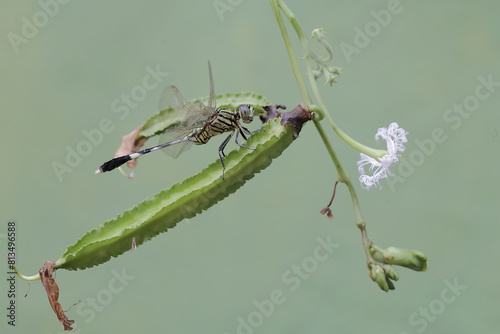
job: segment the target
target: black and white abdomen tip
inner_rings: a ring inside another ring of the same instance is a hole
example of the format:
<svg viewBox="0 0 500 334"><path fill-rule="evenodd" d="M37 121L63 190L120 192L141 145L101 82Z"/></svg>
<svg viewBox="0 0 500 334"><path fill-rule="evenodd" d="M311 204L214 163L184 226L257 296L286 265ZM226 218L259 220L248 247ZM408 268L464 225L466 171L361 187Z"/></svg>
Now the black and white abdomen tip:
<svg viewBox="0 0 500 334"><path fill-rule="evenodd" d="M119 167L129 161L136 158L142 154L134 153L132 154L115 158L110 160L106 162L102 165L95 171L95 174L99 174L110 171L118 167Z"/></svg>

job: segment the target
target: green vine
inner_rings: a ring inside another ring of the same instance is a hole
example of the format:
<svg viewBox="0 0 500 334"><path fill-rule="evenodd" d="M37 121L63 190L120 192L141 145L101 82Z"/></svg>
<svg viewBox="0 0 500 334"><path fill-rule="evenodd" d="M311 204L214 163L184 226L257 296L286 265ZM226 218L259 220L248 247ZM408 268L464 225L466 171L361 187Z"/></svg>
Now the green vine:
<svg viewBox="0 0 500 334"><path fill-rule="evenodd" d="M330 67L327 63L333 59L333 53L331 48L328 44L322 29L314 29L311 38L315 38L324 48L327 56L319 56L310 49L308 39L291 10L280 0L270 0L270 4L279 27L289 58L292 69L304 102L310 105L310 109L315 111L320 115L312 120L337 170L337 179L346 185L349 191L354 208L355 224L361 232L362 243L367 260L370 278L377 283L382 290L387 291L395 288L391 280L397 280L398 276L390 265L397 265L404 266L417 271L425 271L427 267L425 255L417 251L389 247L386 251L377 246L369 239L366 228L366 222L362 215L359 202L352 182L334 150L320 122L322 119L326 119L334 131L342 140L355 149L366 156L366 160L381 164L389 159L382 160L391 153L395 155L398 151L392 152L388 143L388 151L374 149L357 142L340 129L330 115L321 97L315 80L323 73L326 79L326 83L332 85L341 72L340 68ZM309 83L317 105L314 105L298 67L297 58L295 54L282 17L281 12L287 18L295 31L300 43L306 65ZM332 218L330 204L320 212ZM317 69L313 70L313 62L317 64Z"/></svg>

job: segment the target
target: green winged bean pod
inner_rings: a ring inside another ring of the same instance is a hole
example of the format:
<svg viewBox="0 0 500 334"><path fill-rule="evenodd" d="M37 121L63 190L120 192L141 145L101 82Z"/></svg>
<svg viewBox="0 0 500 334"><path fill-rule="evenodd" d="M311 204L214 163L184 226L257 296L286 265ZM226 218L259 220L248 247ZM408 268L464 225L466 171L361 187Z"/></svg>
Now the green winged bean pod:
<svg viewBox="0 0 500 334"><path fill-rule="evenodd" d="M138 246L163 232L174 227L178 223L184 219L193 217L206 210L238 189L256 174L271 164L272 160L277 157L296 139L303 123L313 118L305 106L300 105L292 111L283 113L281 117L269 120L261 129L250 137L246 144L256 150L250 150L242 148L229 153L225 160L226 165L225 180L221 178L221 165L219 161L213 163L199 173L157 194L151 199L147 199L115 218L110 220L90 231L74 244L68 247L66 251L56 263L58 269L78 270L95 266L101 264L130 250L133 242Z"/></svg>

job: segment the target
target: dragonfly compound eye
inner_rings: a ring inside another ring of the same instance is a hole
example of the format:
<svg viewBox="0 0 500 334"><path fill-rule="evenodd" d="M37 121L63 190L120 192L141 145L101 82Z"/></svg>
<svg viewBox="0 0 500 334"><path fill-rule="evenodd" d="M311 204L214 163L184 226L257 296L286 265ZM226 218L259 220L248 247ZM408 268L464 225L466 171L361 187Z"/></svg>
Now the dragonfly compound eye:
<svg viewBox="0 0 500 334"><path fill-rule="evenodd" d="M243 123L250 123L253 121L254 111L253 107L251 105L247 104L243 104L239 106L239 112Z"/></svg>

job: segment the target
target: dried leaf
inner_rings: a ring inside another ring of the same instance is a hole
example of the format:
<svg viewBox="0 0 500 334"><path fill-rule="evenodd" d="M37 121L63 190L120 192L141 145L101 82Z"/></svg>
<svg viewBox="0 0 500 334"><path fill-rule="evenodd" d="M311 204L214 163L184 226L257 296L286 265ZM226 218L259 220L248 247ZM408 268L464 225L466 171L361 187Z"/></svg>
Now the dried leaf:
<svg viewBox="0 0 500 334"><path fill-rule="evenodd" d="M267 105L262 107L266 112L266 115L262 114L259 115L259 119L260 119L262 123L266 123L271 119L278 118L280 115L280 111L279 113L278 109L282 109L285 110L287 106L281 105Z"/></svg>
<svg viewBox="0 0 500 334"><path fill-rule="evenodd" d="M300 103L298 106L289 112L283 113L282 117L281 124L295 127L294 135L296 139L298 137L304 123L308 121L312 120L312 114L304 104Z"/></svg>
<svg viewBox="0 0 500 334"><path fill-rule="evenodd" d="M325 207L320 210L320 213L323 215L327 214L325 215L331 220L333 220L333 214L330 208L329 207Z"/></svg>
<svg viewBox="0 0 500 334"><path fill-rule="evenodd" d="M46 291L48 296L49 302L53 310L56 314L59 321L64 327L64 330L69 331L73 329L71 326L74 322L74 320L69 320L64 313L60 304L58 301L59 295L59 289L57 284L52 276L53 268L55 264L54 260L50 261L45 261L43 268L39 270L40 279Z"/></svg>
<svg viewBox="0 0 500 334"><path fill-rule="evenodd" d="M327 214L325 215L331 220L333 220L333 214L330 208L330 207L332 204L335 197L336 189L337 186L339 182L338 179L335 183L333 193L330 201L328 205L321 209L320 212L323 215Z"/></svg>
<svg viewBox="0 0 500 334"><path fill-rule="evenodd" d="M136 140L137 136L141 129L143 125L141 125L135 129L130 133L121 137L121 144L115 154L115 158L128 155L136 152L143 146L147 139L146 137L142 137ZM130 168L134 168L137 164L137 159L133 159L127 162L127 166Z"/></svg>

